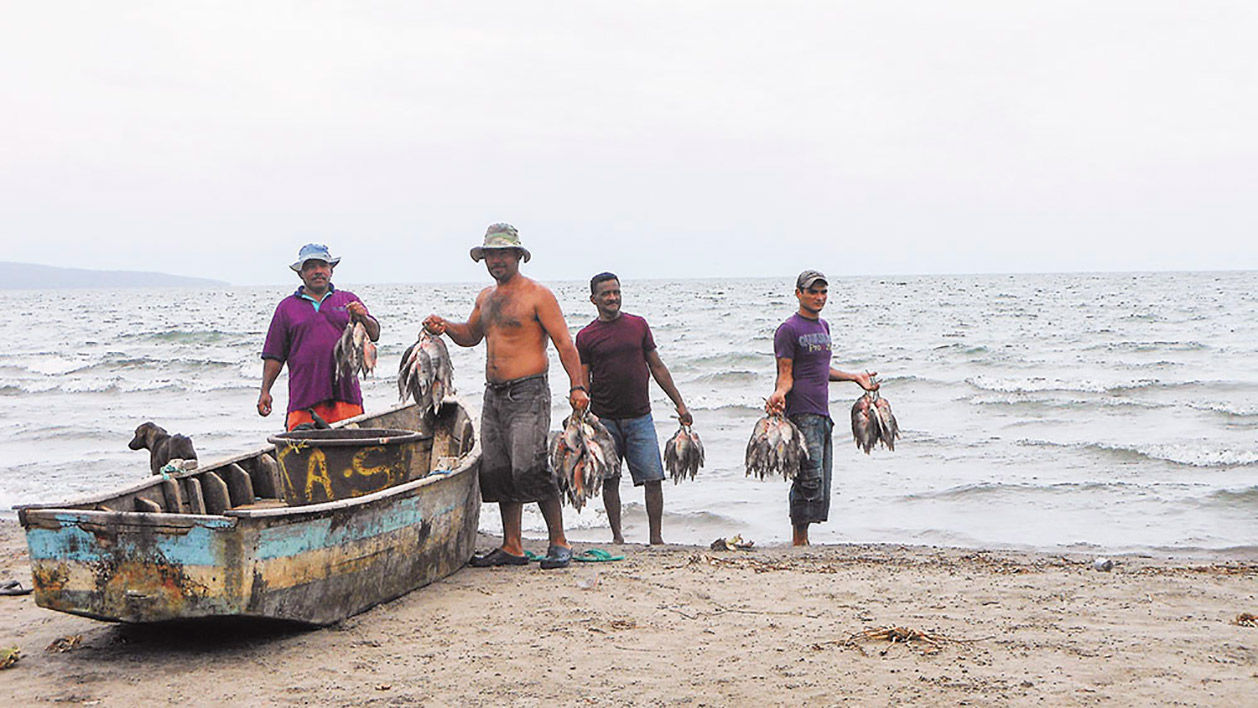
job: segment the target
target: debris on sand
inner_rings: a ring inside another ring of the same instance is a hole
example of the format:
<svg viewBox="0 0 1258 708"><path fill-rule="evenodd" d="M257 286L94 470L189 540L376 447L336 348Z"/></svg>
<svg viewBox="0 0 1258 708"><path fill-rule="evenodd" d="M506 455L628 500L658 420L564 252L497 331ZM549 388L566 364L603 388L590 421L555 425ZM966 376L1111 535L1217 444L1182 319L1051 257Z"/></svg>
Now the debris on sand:
<svg viewBox="0 0 1258 708"><path fill-rule="evenodd" d="M82 643L83 635L69 635L56 639L45 648L45 652L56 653L62 653L67 652L77 647Z"/></svg>

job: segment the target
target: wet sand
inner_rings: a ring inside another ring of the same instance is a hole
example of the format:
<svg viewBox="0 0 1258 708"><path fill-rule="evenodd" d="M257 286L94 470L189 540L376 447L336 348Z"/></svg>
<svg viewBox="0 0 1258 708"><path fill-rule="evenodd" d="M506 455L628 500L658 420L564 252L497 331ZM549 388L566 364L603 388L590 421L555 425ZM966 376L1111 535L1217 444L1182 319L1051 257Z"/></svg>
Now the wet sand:
<svg viewBox="0 0 1258 708"><path fill-rule="evenodd" d="M848 703L863 705L1252 705L1258 688L1258 628L1234 623L1240 613L1258 613L1258 558L1196 560L1119 557L1111 573L1096 571L1086 557L919 547L853 545L718 552L698 547L627 547L623 562L580 564L566 570L466 568L443 581L325 629L243 623L179 625L151 628L114 625L39 609L31 596L0 597L0 649L17 645L24 656L0 675L0 693L10 705L61 703L109 706L145 703L385 705L826 705ZM23 533L14 521L0 521L0 579L31 583ZM55 639L78 636L82 641L66 652L45 651ZM899 627L907 641L890 641L887 627Z"/></svg>

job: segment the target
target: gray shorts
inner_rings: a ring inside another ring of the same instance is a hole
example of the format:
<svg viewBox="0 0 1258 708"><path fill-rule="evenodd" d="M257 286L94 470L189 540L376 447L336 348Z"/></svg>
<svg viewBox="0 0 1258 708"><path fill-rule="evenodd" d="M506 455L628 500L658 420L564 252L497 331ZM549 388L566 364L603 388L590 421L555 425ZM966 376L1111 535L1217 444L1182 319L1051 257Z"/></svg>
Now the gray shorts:
<svg viewBox="0 0 1258 708"><path fill-rule="evenodd" d="M479 476L482 499L486 502L533 502L558 497L559 489L550 469L547 457L547 436L550 426L551 396L546 374L542 374L500 383L487 383L484 395L481 422L481 439L482 457Z"/></svg>

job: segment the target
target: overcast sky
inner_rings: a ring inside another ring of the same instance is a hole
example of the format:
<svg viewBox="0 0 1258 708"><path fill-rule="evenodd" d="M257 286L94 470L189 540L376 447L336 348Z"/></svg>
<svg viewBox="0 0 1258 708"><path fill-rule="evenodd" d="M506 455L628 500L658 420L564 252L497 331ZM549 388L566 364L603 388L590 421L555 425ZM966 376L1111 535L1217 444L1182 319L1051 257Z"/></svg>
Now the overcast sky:
<svg viewBox="0 0 1258 708"><path fill-rule="evenodd" d="M307 240L330 244L347 283L486 280L485 270L467 256L492 221L514 222L535 257L523 272L544 279L581 279L605 269L625 277L792 275L807 266L838 274L1258 269L1258 4L1248 1L858 2L412 2L229 2L0 0L0 259L87 268L151 270L251 284L293 281L285 266Z"/></svg>

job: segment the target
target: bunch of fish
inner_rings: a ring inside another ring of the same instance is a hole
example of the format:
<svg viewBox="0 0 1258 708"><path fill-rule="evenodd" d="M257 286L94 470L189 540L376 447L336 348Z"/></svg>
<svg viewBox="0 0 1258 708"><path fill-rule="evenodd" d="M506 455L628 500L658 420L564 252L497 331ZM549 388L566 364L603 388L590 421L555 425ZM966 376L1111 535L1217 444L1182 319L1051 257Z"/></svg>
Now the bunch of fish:
<svg viewBox="0 0 1258 708"><path fill-rule="evenodd" d="M605 477L618 477L620 473L620 460L613 437L603 424L588 409L580 413L574 414L565 419L563 429L552 438L549 449L549 460L560 487L573 507L580 511L587 500L597 494Z"/></svg>
<svg viewBox="0 0 1258 708"><path fill-rule="evenodd" d="M867 391L856 401L851 410L852 430L856 447L868 454L879 441L890 450L894 452L894 440L899 437L898 424L892 412L890 403L876 391L871 392Z"/></svg>
<svg viewBox="0 0 1258 708"><path fill-rule="evenodd" d="M704 463L704 449L699 437L688 425L682 425L678 432L667 441L665 448L664 463L675 484L687 478L693 481L697 471Z"/></svg>
<svg viewBox="0 0 1258 708"><path fill-rule="evenodd" d="M360 372L364 375L369 374L374 370L377 360L377 348L371 341L363 324L355 320L351 319L334 347L334 381L339 384L341 378L356 376Z"/></svg>
<svg viewBox="0 0 1258 708"><path fill-rule="evenodd" d="M746 476L750 476L754 473L761 479L776 474L782 474L783 478L789 480L794 478L802 461L807 460L809 456L802 432L790 421L779 413L764 417L757 421L746 450Z"/></svg>
<svg viewBox="0 0 1258 708"><path fill-rule="evenodd" d="M399 367L398 386L400 400L406 400L409 395L419 405L421 412L431 410L434 414L438 413L446 396L455 392L453 381L453 370L448 351L441 337L431 335L425 330L421 329L418 339L402 355Z"/></svg>

